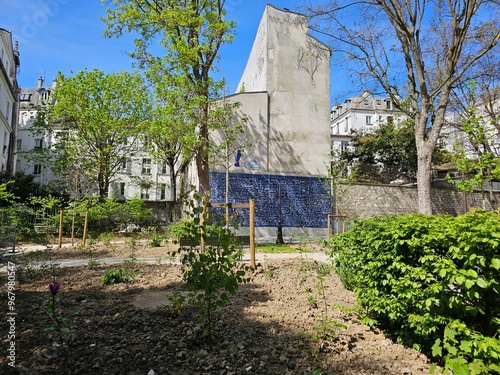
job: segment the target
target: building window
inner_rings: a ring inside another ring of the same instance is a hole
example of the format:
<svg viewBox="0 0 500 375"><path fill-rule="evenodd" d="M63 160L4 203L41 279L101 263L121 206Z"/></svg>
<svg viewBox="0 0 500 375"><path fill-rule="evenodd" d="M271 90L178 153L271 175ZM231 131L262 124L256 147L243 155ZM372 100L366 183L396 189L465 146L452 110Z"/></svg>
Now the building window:
<svg viewBox="0 0 500 375"><path fill-rule="evenodd" d="M386 102L386 109L391 109L392 105L391 107L391 103L388 99Z"/></svg>
<svg viewBox="0 0 500 375"><path fill-rule="evenodd" d="M40 149L43 147L43 140L41 139L35 139L35 146L33 147Z"/></svg>
<svg viewBox="0 0 500 375"><path fill-rule="evenodd" d="M30 101L31 99L31 94L26 93L22 93L24 94L21 94L19 98L21 102L22 101Z"/></svg>
<svg viewBox="0 0 500 375"><path fill-rule="evenodd" d="M19 151L22 147L22 141L23 140L19 139L17 141L17 148Z"/></svg>
<svg viewBox="0 0 500 375"><path fill-rule="evenodd" d="M371 125L372 123L372 116L368 115L366 117L366 123L367 125Z"/></svg>
<svg viewBox="0 0 500 375"><path fill-rule="evenodd" d="M119 186L120 192L119 190L120 196L125 196L125 184L124 182L120 182Z"/></svg>
<svg viewBox="0 0 500 375"><path fill-rule="evenodd" d="M166 198L166 191L167 187L166 184L161 184L160 187L160 200L165 200Z"/></svg>
<svg viewBox="0 0 500 375"><path fill-rule="evenodd" d="M379 99L378 98L376 102L379 107L381 104L381 100Z"/></svg>
<svg viewBox="0 0 500 375"><path fill-rule="evenodd" d="M387 116L387 121L388 125L389 123L393 123L393 116Z"/></svg>
<svg viewBox="0 0 500 375"><path fill-rule="evenodd" d="M149 189L141 189L141 199L144 200L149 200Z"/></svg>
<svg viewBox="0 0 500 375"><path fill-rule="evenodd" d="M3 143L3 153L5 156L5 153L7 149L7 132L4 132Z"/></svg>
<svg viewBox="0 0 500 375"><path fill-rule="evenodd" d="M367 99L364 100L364 105L367 106L369 105L369 100Z"/></svg>
<svg viewBox="0 0 500 375"><path fill-rule="evenodd" d="M142 161L142 174L151 174L151 159L147 158L143 158Z"/></svg>
<svg viewBox="0 0 500 375"><path fill-rule="evenodd" d="M120 162L118 169L121 172L125 172L127 169L127 161L128 160L124 159Z"/></svg>
<svg viewBox="0 0 500 375"><path fill-rule="evenodd" d="M349 130L349 118L346 118L345 121L345 125L344 132L348 132Z"/></svg>
<svg viewBox="0 0 500 375"><path fill-rule="evenodd" d="M167 174L167 165L166 163L162 163L161 168L161 173L163 174Z"/></svg>
<svg viewBox="0 0 500 375"><path fill-rule="evenodd" d="M46 91L41 92L40 96L42 100L42 101L47 102L48 102L51 93L50 90L46 90Z"/></svg>
<svg viewBox="0 0 500 375"><path fill-rule="evenodd" d="M36 175L40 175L42 170L42 166L38 164L39 165L34 165L34 170L33 174Z"/></svg>
<svg viewBox="0 0 500 375"><path fill-rule="evenodd" d="M348 141L342 141L341 144L341 153L345 152L346 150L347 152L348 146Z"/></svg>

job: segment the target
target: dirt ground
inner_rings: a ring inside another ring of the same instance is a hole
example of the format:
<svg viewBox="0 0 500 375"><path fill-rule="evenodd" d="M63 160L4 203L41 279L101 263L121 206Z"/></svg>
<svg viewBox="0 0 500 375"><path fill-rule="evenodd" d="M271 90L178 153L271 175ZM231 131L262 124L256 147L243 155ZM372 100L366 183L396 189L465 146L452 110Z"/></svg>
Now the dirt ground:
<svg viewBox="0 0 500 375"><path fill-rule="evenodd" d="M132 375L203 374L225 375L248 374L272 375L277 374L349 374L412 375L429 373L429 361L423 354L394 343L381 333L362 324L357 315L354 294L344 289L338 277L332 272L320 280L316 271L319 264L306 257L295 259L276 259L264 257L255 271L248 272L251 282L240 287L237 295L231 297L230 304L223 309L221 318L217 323L217 338L211 347L203 337L203 328L197 321L200 312L187 304L178 317L169 315L165 308L173 292L186 293L179 267L168 259L166 247L153 248L143 244L133 244L125 240L121 243L93 246L91 254L88 249L56 249L34 257L30 262L8 258L17 265L14 315L8 315L7 293L2 293L0 310L5 318L0 323L2 346L0 374L128 374ZM69 320L65 324L72 332L61 337L43 330L52 324L43 309L50 295L46 287L52 280L48 270L51 261L69 257L89 260L107 257L130 258L127 267L138 276L127 284L100 285L106 270L112 266L99 265L93 269L86 265L75 267L55 267L61 287L60 313ZM10 341L15 341L15 367L9 366L7 357ZM330 327L325 336L317 330L326 325L319 320L327 316ZM140 263L135 258L156 258L158 262ZM1 274L1 284L6 286L6 274ZM8 339L13 327L16 338ZM15 325L8 319L15 317ZM320 251L316 245L311 251Z"/></svg>

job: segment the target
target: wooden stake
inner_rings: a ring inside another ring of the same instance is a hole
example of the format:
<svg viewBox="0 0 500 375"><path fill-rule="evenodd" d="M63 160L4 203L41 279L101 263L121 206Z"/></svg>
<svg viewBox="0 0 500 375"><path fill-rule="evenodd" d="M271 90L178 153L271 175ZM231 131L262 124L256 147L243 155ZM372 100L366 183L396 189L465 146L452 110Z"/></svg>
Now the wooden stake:
<svg viewBox="0 0 500 375"><path fill-rule="evenodd" d="M256 259L255 248L255 224L254 220L255 216L254 212L255 210L255 203L254 199L251 199L250 202L250 250L251 262L251 266L254 270L256 268L256 264L255 257Z"/></svg>
<svg viewBox="0 0 500 375"><path fill-rule="evenodd" d="M88 220L89 212L88 209L85 213L84 231L83 234L83 246L87 245L86 244L87 235L88 225Z"/></svg>
<svg viewBox="0 0 500 375"><path fill-rule="evenodd" d="M60 211L59 234L58 245L58 249L61 249L62 245L63 231L63 218L64 214L62 208Z"/></svg>

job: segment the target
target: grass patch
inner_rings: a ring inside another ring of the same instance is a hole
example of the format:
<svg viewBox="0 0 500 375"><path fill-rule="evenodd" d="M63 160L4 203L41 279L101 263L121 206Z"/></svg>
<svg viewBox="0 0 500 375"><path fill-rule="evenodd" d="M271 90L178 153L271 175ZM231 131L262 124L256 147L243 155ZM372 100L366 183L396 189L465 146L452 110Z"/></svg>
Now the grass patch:
<svg viewBox="0 0 500 375"><path fill-rule="evenodd" d="M274 254L279 253L292 253L309 252L309 250L308 250L303 247L287 244L257 244L256 247L256 251L264 253Z"/></svg>

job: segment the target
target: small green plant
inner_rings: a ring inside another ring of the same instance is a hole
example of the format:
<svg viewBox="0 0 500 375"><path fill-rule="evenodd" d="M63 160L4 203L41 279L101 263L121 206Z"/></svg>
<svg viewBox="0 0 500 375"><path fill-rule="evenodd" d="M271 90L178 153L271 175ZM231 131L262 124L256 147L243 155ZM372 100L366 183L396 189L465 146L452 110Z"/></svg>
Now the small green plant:
<svg viewBox="0 0 500 375"><path fill-rule="evenodd" d="M48 245L45 250L39 250L30 252L20 255L17 259L17 269L19 280L29 281L33 281L45 275L50 274L60 265L52 260L52 248Z"/></svg>
<svg viewBox="0 0 500 375"><path fill-rule="evenodd" d="M48 285L49 296L49 300L47 306L42 309L48 314L52 322L54 324L44 329L45 332L59 332L63 334L69 334L71 330L63 325L67 323L68 319L61 316L60 313L60 298L59 293L61 286L61 284L57 282Z"/></svg>
<svg viewBox="0 0 500 375"><path fill-rule="evenodd" d="M135 234L132 234L129 241L130 253L128 259L123 262L126 266L133 266L137 261L136 251L137 249L137 238Z"/></svg>
<svg viewBox="0 0 500 375"><path fill-rule="evenodd" d="M276 268L276 267L271 264L270 264L268 256L264 256L264 265L260 270L261 274L262 273L270 279L274 278L275 276L274 272Z"/></svg>
<svg viewBox="0 0 500 375"><path fill-rule="evenodd" d="M216 231L218 235L218 245L206 247L204 251L196 247L188 249L182 248L177 251L180 256L183 278L187 282L188 292L188 301L200 311L201 315L199 321L204 324L205 328L204 336L209 340L210 344L216 339L215 330L215 325L220 316L220 309L229 303L229 295L237 292L239 285L249 281L245 276L245 270L238 266L235 255L237 251L234 245L234 238L230 230L220 227ZM203 209L195 206L194 202L190 202L192 224L190 228L189 236L193 239L192 243L199 243L202 234L207 235L206 227L201 223L199 215L203 217ZM204 216L202 222L208 222L208 217Z"/></svg>
<svg viewBox="0 0 500 375"><path fill-rule="evenodd" d="M317 300L315 296L313 295L309 295L307 300L309 305L313 308L317 308L318 306Z"/></svg>
<svg viewBox="0 0 500 375"><path fill-rule="evenodd" d="M116 249L115 248L113 244L114 234L111 232L104 232L100 234L99 233L98 240L99 242L108 247L112 250Z"/></svg>
<svg viewBox="0 0 500 375"><path fill-rule="evenodd" d="M336 320L326 316L320 316L317 320L319 324L315 329L316 333L310 336L318 340L322 340L330 342L335 338L338 329L347 329L347 326L341 323Z"/></svg>
<svg viewBox="0 0 500 375"><path fill-rule="evenodd" d="M328 373L328 374L322 371L324 370L321 369L317 369L313 370L313 371L311 375L333 375L333 373Z"/></svg>
<svg viewBox="0 0 500 375"><path fill-rule="evenodd" d="M300 271L304 273L303 277L301 278L300 285L305 285L311 277L314 279L314 287L305 287L306 292L309 293L307 301L312 308L318 308L321 304L322 312L317 320L319 324L315 329L316 332L309 335L317 340L332 341L335 337L336 333L339 328L344 329L348 329L345 325L330 317L329 314L329 306L326 294L327 287L325 284L326 277L331 274L332 270L331 266L327 264L315 261L311 263L305 262L301 263Z"/></svg>
<svg viewBox="0 0 500 375"><path fill-rule="evenodd" d="M185 296L179 292L174 292L173 294L168 297L170 304L165 306L165 310L168 315L172 317L179 317L182 312L184 308L186 300Z"/></svg>
<svg viewBox="0 0 500 375"><path fill-rule="evenodd" d="M99 264L94 258L93 255L93 246L89 246L89 254L90 258L87 264L89 269L94 270L98 268Z"/></svg>
<svg viewBox="0 0 500 375"><path fill-rule="evenodd" d="M60 295L61 283L57 282L59 268L59 264L55 263L51 263L49 269L53 281L48 286L49 295L48 296L46 305L42 304L41 309L47 313L51 320L51 325L44 329L45 332L55 332L58 334L61 346L64 342L64 335L70 334L70 328L66 326L68 322L68 318L62 316L60 306Z"/></svg>
<svg viewBox="0 0 500 375"><path fill-rule="evenodd" d="M101 281L101 285L109 285L119 283L128 283L133 280L137 275L124 267L120 267L119 269L108 269L105 273Z"/></svg>
<svg viewBox="0 0 500 375"><path fill-rule="evenodd" d="M162 236L158 234L154 234L148 243L149 246L154 247L161 247L162 241L163 241L163 237Z"/></svg>
<svg viewBox="0 0 500 375"><path fill-rule="evenodd" d="M167 258L170 263L170 264L174 264L176 262L177 258L175 254L176 253L168 253Z"/></svg>

